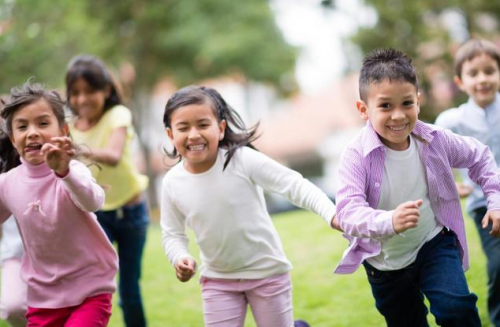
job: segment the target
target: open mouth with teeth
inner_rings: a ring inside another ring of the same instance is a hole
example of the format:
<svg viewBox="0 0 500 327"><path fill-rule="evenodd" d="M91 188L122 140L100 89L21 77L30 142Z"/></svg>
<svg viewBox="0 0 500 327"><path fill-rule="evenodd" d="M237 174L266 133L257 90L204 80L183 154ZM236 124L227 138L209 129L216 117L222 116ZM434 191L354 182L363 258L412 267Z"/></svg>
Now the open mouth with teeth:
<svg viewBox="0 0 500 327"><path fill-rule="evenodd" d="M206 146L205 144L199 144L197 145L188 145L187 148L189 151L199 151L203 150Z"/></svg>
<svg viewBox="0 0 500 327"><path fill-rule="evenodd" d="M406 125L394 126L387 126L391 131L400 132L398 131L402 131L410 124L404 124Z"/></svg>

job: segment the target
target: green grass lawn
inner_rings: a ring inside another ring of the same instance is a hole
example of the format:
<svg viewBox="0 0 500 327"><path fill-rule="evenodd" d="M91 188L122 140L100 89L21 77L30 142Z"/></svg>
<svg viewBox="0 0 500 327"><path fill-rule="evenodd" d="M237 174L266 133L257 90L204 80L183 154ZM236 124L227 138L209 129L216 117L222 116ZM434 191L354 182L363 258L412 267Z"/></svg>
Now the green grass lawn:
<svg viewBox="0 0 500 327"><path fill-rule="evenodd" d="M295 319L306 319L312 327L359 326L384 326L384 320L376 310L369 286L362 269L351 275L334 275L333 271L347 246L347 241L337 232L330 230L322 219L309 212L296 211L288 213L276 215L274 221L282 240L287 255L294 267L291 273L294 287L293 295ZM186 283L181 283L175 278L174 271L164 255L161 244L161 232L158 224L153 224L150 228L144 261L142 283L146 314L150 327L198 327L203 326L202 308L200 287L196 279ZM471 290L479 296L478 306L483 326L489 326L486 309L486 277L485 258L482 252L477 233L471 219L466 219L466 224L471 260L471 268L466 274ZM113 313L109 326L115 327L123 326L120 309L115 295ZM249 313L245 327L255 326L253 319ZM191 243L193 255L197 253L196 245ZM436 326L432 316L428 318L432 326ZM0 327L8 326L0 321Z"/></svg>

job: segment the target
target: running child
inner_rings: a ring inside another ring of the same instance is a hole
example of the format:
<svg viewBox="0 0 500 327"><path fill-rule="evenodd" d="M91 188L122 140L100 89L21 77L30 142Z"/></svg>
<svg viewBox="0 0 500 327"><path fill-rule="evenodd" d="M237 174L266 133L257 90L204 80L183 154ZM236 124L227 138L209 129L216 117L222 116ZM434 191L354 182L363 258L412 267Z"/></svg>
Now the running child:
<svg viewBox="0 0 500 327"><path fill-rule="evenodd" d="M148 208L144 194L148 184L147 177L139 173L133 162L132 143L135 133L132 123L132 112L122 104L122 100L117 87L109 71L100 59L85 54L71 59L66 74L66 84L68 105L74 115L69 124L71 134L75 143L81 147L82 161L94 167L98 164L99 168L91 170L98 184L104 188L106 195L103 207L96 213L98 220L111 242L117 242L119 261L119 294L125 327L146 327L146 319L140 285L143 255L149 220Z"/></svg>
<svg viewBox="0 0 500 327"><path fill-rule="evenodd" d="M0 223L4 222L10 215L14 215L24 244L25 253L22 260L21 277L28 286L27 302L28 306L27 317L29 326L106 326L111 314L111 298L115 288L114 277L117 270L117 258L114 249L92 213L102 206L105 192L95 182L86 166L73 158L76 152L68 133L64 115L64 103L56 92L43 89L40 85L27 83L21 88L12 90L10 99L0 113L5 122L5 130L20 158L21 164L0 176ZM1 151L2 161L9 160L3 156L11 151Z"/></svg>
<svg viewBox="0 0 500 327"><path fill-rule="evenodd" d="M364 60L359 79L360 100L356 104L360 115L367 123L358 136L345 149L341 158L339 171L340 187L337 194L338 221L350 241L350 245L337 269L336 273L352 273L363 263L377 307L389 326L428 326L424 296L429 300L431 312L440 326L482 326L476 305L477 296L469 291L464 272L470 266L463 218L459 198L453 177L452 168L468 168L471 179L480 185L488 200L488 211L482 220L483 229L492 222L491 237L498 237L500 233L500 184L494 159L488 148L475 139L456 135L450 131L439 129L418 120L420 102L417 76L410 59L399 50L374 50Z"/></svg>
<svg viewBox="0 0 500 327"><path fill-rule="evenodd" d="M500 162L500 96L499 92L500 82L500 49L493 43L487 40L473 39L464 43L456 52L454 62L455 74L454 81L459 88L469 96L468 101L457 108L450 109L440 114L435 123L441 126L448 128L457 134L474 137L489 147L495 156L497 167ZM465 170L462 170L463 184L470 189L466 202L466 209L469 215L473 218L481 239L483 250L487 257L488 287L488 308L490 319L494 326L500 327L500 239L490 237L489 233L490 229L482 229L482 219L487 211L487 201L480 187L472 183Z"/></svg>
<svg viewBox="0 0 500 327"><path fill-rule="evenodd" d="M161 223L163 234L163 247L168 258L175 268L177 277L182 283L191 280L197 269L197 263L188 250L188 240L185 230L186 225L194 230L201 255L200 280L202 291L205 326L243 326L249 304L258 327L289 327L294 325L292 309L292 287L289 273L291 265L284 253L279 237L266 208L263 191L281 194L297 206L311 210L321 216L328 224L332 224L337 208L323 192L296 172L281 165L256 150L252 144L256 137L256 128L247 130L238 114L230 107L216 90L207 87L189 86L178 91L167 102L163 119L167 134L175 147L170 156L181 160L164 177L162 188Z"/></svg>

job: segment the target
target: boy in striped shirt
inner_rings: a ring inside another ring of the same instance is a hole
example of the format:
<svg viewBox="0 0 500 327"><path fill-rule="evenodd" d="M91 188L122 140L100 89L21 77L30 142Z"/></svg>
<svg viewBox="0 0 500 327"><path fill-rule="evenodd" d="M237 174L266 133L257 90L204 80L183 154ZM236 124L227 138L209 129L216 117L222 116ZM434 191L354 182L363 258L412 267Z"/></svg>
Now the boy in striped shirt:
<svg viewBox="0 0 500 327"><path fill-rule="evenodd" d="M464 225L459 198L453 177L452 168L468 168L471 179L481 186L488 200L488 211L483 220L483 228L492 223L491 237L500 236L500 185L495 162L488 148L473 138L463 137L418 121L419 105L418 79L410 59L399 50L374 50L364 60L359 79L360 100L356 104L358 111L367 124L343 152L339 172L340 186L337 196L337 213L340 226L350 241L350 245L337 269L336 273L353 273L362 263L365 268L379 312L384 316L388 326L427 326L427 308L424 303L425 295L438 325L451 326L481 326L476 304L477 296L469 291L464 273L469 264Z"/></svg>

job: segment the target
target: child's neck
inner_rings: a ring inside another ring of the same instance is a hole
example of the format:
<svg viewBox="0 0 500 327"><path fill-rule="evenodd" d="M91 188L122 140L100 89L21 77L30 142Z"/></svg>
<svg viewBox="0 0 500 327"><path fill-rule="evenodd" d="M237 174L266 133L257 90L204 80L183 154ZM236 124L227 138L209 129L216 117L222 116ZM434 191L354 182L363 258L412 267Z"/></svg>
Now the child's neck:
<svg viewBox="0 0 500 327"><path fill-rule="evenodd" d="M75 128L81 131L86 131L90 129L96 125L99 121L101 117L100 117L96 119L89 119L81 117L78 117L76 120L75 124Z"/></svg>

